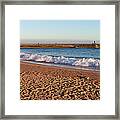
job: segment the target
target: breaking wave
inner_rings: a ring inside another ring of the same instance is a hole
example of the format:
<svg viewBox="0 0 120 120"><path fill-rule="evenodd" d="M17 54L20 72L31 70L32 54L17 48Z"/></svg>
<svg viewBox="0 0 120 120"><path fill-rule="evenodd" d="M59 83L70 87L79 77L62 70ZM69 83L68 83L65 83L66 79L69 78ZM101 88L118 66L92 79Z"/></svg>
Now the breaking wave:
<svg viewBox="0 0 120 120"><path fill-rule="evenodd" d="M91 58L75 58L71 57L59 56L55 56L43 55L37 54L25 53L21 52L23 53L20 53L20 60L23 61L31 61L35 62L50 63L55 64L66 65L75 66L90 67L100 67L100 61L99 59Z"/></svg>

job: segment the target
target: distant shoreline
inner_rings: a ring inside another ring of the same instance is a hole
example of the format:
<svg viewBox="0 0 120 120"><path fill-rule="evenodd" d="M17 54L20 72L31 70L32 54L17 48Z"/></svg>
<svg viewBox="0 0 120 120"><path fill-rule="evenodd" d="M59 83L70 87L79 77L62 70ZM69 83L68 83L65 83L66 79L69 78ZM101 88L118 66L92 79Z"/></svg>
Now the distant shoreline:
<svg viewBox="0 0 120 120"><path fill-rule="evenodd" d="M93 43L91 44L41 44L37 43L39 44L22 44L21 43L20 48L100 48L100 44Z"/></svg>

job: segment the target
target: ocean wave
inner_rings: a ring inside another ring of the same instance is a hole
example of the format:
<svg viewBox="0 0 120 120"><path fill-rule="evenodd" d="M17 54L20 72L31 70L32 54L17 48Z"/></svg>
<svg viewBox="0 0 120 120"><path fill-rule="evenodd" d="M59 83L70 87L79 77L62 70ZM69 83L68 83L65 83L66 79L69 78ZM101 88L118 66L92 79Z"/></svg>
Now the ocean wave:
<svg viewBox="0 0 120 120"><path fill-rule="evenodd" d="M100 61L99 59L91 58L76 58L61 56L55 56L43 55L28 53L22 53L24 52L20 53L20 60L23 61L27 61L42 62L47 63L60 64L67 65L76 66L91 67L100 67Z"/></svg>

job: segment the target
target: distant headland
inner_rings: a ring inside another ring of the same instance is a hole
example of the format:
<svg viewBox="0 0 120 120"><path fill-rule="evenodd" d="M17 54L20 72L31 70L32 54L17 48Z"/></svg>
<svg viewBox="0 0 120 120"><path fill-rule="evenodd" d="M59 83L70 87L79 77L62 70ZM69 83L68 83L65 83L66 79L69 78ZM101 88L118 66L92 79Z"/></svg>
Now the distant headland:
<svg viewBox="0 0 120 120"><path fill-rule="evenodd" d="M21 43L20 48L100 48L100 44L99 44L94 41L93 43L89 44L56 44L58 43L52 44L42 44L38 43L32 44L34 43L30 44L22 44Z"/></svg>

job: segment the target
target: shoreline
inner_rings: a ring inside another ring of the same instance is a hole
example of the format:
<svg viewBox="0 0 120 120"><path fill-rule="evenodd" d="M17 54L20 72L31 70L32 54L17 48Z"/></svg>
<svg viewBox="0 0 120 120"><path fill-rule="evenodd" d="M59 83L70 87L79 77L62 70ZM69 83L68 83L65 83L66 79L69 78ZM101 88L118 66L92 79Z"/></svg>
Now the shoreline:
<svg viewBox="0 0 120 120"><path fill-rule="evenodd" d="M19 62L26 63L35 64L42 65L49 66L53 67L51 66L63 68L73 69L84 70L93 71L100 72L100 69L94 69L86 67L79 66L81 67L67 65L57 64L49 63L41 62L27 61L21 61Z"/></svg>
<svg viewBox="0 0 120 120"><path fill-rule="evenodd" d="M23 100L99 100L100 98L100 72L96 71L86 70L77 69L54 66L49 66L45 65L28 63L24 62L20 62L20 99Z"/></svg>

